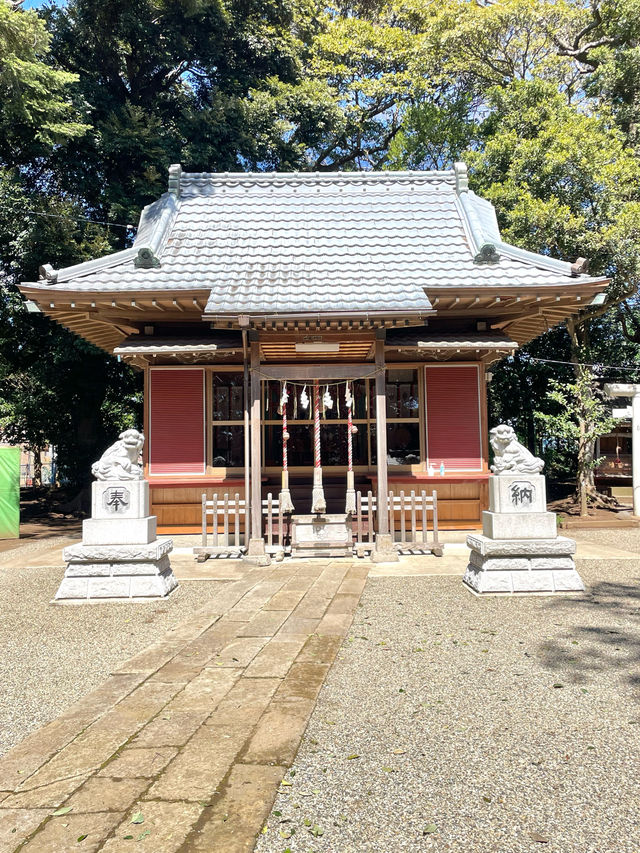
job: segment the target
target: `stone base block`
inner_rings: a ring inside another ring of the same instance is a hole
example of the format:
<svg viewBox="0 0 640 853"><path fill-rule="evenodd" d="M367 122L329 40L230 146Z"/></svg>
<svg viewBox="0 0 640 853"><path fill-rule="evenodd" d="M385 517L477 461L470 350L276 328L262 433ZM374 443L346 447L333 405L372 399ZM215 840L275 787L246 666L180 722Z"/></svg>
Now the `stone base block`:
<svg viewBox="0 0 640 853"><path fill-rule="evenodd" d="M496 513L489 511L483 511L483 534L490 539L507 540L550 539L555 537L557 533L557 522L555 513L545 512L509 513L505 512Z"/></svg>
<svg viewBox="0 0 640 853"><path fill-rule="evenodd" d="M83 544L92 545L116 545L147 544L153 542L157 535L157 520L155 516L148 516L141 518L123 518L117 517L105 519L88 519L83 522Z"/></svg>
<svg viewBox="0 0 640 853"><path fill-rule="evenodd" d="M271 558L266 552L264 539L260 538L250 538L249 541L246 554L242 558L243 562L258 567L265 567L271 564Z"/></svg>
<svg viewBox="0 0 640 853"><path fill-rule="evenodd" d="M178 584L170 565L169 554L173 546L172 539L163 539L140 545L112 545L102 546L81 544L72 546L64 550L63 555L67 563L65 576L55 597L55 601L100 601L118 599L152 599L166 597Z"/></svg>
<svg viewBox="0 0 640 853"><path fill-rule="evenodd" d="M149 516L149 483L145 480L122 481L118 480L106 480L92 482L92 519L106 519L141 518Z"/></svg>
<svg viewBox="0 0 640 853"><path fill-rule="evenodd" d="M293 515L291 529L291 552L293 557L308 556L328 557L333 556L351 556L353 551L351 522L350 517L345 514L310 514L308 515Z"/></svg>
<svg viewBox="0 0 640 853"><path fill-rule="evenodd" d="M376 534L375 541L375 546L370 556L371 561L375 563L388 562L399 562L399 556L394 544L393 537L389 534Z"/></svg>
<svg viewBox="0 0 640 853"><path fill-rule="evenodd" d="M70 546L63 550L63 558L66 562L83 563L92 563L116 562L120 563L159 560L164 556L169 554L173 548L173 540L169 538L160 538L148 543L143 543L135 545L89 545L82 543Z"/></svg>
<svg viewBox="0 0 640 853"><path fill-rule="evenodd" d="M540 474L535 475L525 474L507 474L503 473L489 478L489 508L492 512L507 513L530 513L535 512L542 513L546 511L546 490L545 477Z"/></svg>
<svg viewBox="0 0 640 853"><path fill-rule="evenodd" d="M574 555L576 548L575 540L562 536L515 541L504 541L493 539L481 534L469 534L466 541L468 546L472 551L476 551L483 556L510 557L535 556Z"/></svg>
<svg viewBox="0 0 640 853"><path fill-rule="evenodd" d="M514 594L537 593L584 592L584 585L576 569L572 555L575 550L575 541L560 536L555 539L518 542L501 542L478 535L472 535L467 538L467 543L471 549L470 559L463 579L465 584L476 593L501 593Z"/></svg>

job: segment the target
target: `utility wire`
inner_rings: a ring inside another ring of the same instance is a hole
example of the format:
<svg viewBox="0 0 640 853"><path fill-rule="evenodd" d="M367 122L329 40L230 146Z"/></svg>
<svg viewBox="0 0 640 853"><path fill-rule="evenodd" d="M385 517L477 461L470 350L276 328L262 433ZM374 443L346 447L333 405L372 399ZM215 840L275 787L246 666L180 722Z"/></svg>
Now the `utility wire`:
<svg viewBox="0 0 640 853"><path fill-rule="evenodd" d="M564 365L573 367L578 366L598 369L619 370L633 372L640 371L640 365L633 367L618 365L607 365L599 363L591 364L587 363L571 362L529 356L530 360L534 362L538 362Z"/></svg>
<svg viewBox="0 0 640 853"><path fill-rule="evenodd" d="M131 225L126 225L118 223L101 221L92 219L91 218L78 216L77 217L44 213L44 212L28 209L26 212L30 214L47 218L69 221L81 221L113 227L123 228L127 230L135 230L135 226Z"/></svg>

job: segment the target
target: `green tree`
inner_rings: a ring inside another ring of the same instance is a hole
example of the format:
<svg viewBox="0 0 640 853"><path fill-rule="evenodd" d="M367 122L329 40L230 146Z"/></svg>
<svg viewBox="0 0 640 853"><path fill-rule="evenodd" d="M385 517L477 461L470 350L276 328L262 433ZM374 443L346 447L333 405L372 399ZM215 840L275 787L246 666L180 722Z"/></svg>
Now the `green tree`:
<svg viewBox="0 0 640 853"><path fill-rule="evenodd" d="M591 495L589 484L592 480L594 470L598 462L594 455L594 449L597 438L613 429L616 419L611 416L611 407L602 400L590 370L582 368L573 383L565 383L552 379L546 398L557 406L555 413L536 412L536 416L543 424L547 433L566 442L575 449L577 464L578 501L581 515L586 516Z"/></svg>
<svg viewBox="0 0 640 853"><path fill-rule="evenodd" d="M142 206L165 191L167 165L179 161L192 171L242 170L248 162L257 162L261 154L247 119L251 90L278 81L290 83L296 82L302 45L301 36L310 24L311 10L298 0L284 3L267 0L148 0L132 3L121 0L72 0L64 5L49 8L45 15L52 35L52 54L59 66L79 76L77 91L87 104L86 116L93 130L54 156L52 165L67 177L68 185L105 218L125 222L135 222ZM263 135L279 134L282 128L277 123L268 129L263 127Z"/></svg>
<svg viewBox="0 0 640 853"><path fill-rule="evenodd" d="M84 201L64 190L50 166L51 154L88 129L79 119L70 88L78 77L48 65L50 36L35 12L22 11L17 4L0 0L0 431L6 440L24 444L39 458L40 449L50 443L58 448L60 469L71 481L86 478L90 461L122 423L126 423L135 412L140 383L129 369L40 315L30 314L16 289L17 280L33 280L43 259L62 266L108 252L111 240L103 227L85 221L87 213ZM121 399L129 401L129 412L121 411Z"/></svg>
<svg viewBox="0 0 640 853"><path fill-rule="evenodd" d="M51 38L43 22L35 11L22 11L17 3L0 0L0 166L29 164L36 158L48 155L53 145L82 136L89 127L78 120L69 86L77 80L76 76L47 64Z"/></svg>

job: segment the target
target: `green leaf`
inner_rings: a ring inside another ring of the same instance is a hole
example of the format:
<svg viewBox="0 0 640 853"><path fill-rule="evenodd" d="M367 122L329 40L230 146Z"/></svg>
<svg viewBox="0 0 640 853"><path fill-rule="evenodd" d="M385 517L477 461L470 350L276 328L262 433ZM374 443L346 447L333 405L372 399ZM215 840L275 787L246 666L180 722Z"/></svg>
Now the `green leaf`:
<svg viewBox="0 0 640 853"><path fill-rule="evenodd" d="M131 824L141 824L145 821L144 820L143 814L139 811L135 813L134 814L131 819Z"/></svg>
<svg viewBox="0 0 640 853"><path fill-rule="evenodd" d="M347 760L352 760L357 759L361 756L359 754L353 753L346 756Z"/></svg>
<svg viewBox="0 0 640 853"><path fill-rule="evenodd" d="M321 837L324 833L323 829L320 826L316 824L309 829L310 834L311 834L315 837Z"/></svg>
<svg viewBox="0 0 640 853"><path fill-rule="evenodd" d="M88 837L88 834L81 834L77 839L77 841L78 843L83 841L84 840Z"/></svg>
<svg viewBox="0 0 640 853"><path fill-rule="evenodd" d="M58 809L54 811L52 816L60 816L65 815L72 811L73 807L69 806L65 807L63 807Z"/></svg>
<svg viewBox="0 0 640 853"><path fill-rule="evenodd" d="M423 835L427 835L432 834L437 832L437 826L433 823L429 823L423 828L422 833Z"/></svg>

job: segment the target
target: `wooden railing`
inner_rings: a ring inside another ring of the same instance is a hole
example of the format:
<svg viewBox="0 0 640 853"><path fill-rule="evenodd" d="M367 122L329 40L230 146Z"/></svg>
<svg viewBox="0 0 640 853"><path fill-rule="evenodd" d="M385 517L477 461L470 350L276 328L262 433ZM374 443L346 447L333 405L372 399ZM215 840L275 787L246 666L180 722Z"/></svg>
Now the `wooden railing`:
<svg viewBox="0 0 640 853"><path fill-rule="evenodd" d="M290 516L282 513L278 496L274 500L273 493L268 493L266 500L262 500L262 513L265 525L266 541L265 548L268 554L284 554L290 552Z"/></svg>
<svg viewBox="0 0 640 853"><path fill-rule="evenodd" d="M241 545L241 529L244 533L244 522L241 527L241 522L246 514L246 503L237 493L231 497L228 493L222 495L214 494L210 501L204 492L202 496L202 538L201 547L193 550L197 559L215 555L223 555L238 556L244 549L244 540Z"/></svg>
<svg viewBox="0 0 640 853"><path fill-rule="evenodd" d="M436 491L431 494L401 491L397 494L389 493L387 505L388 527L396 548L402 552L432 553L441 557L442 549L438 536L438 513ZM238 556L245 551L244 522L246 515L246 503L237 493L232 496L225 492L222 496L215 493L210 501L202 494L202 542L200 547L194 548L195 559L204 560L210 556ZM356 492L356 512L351 519L355 550L358 555L370 552L375 548L375 534L378 529L378 508L377 499L370 490L365 494ZM265 547L268 554L284 555L290 553L290 516L281 512L279 498L270 493L262 503L262 515L264 522Z"/></svg>
<svg viewBox="0 0 640 853"><path fill-rule="evenodd" d="M373 495L372 491L368 491L365 496L360 491L356 491L356 514L352 518L352 524L355 529L355 545L356 553L360 556L364 553L372 551L374 547L374 536L376 524L377 500Z"/></svg>
<svg viewBox="0 0 640 853"><path fill-rule="evenodd" d="M388 527L396 548L400 551L425 553L429 552L442 557L442 546L439 541L438 524L437 493L427 494L424 490L417 494L413 490L408 494L401 490L398 494L390 492L388 496L387 509L389 522ZM366 495L356 492L356 513L353 519L355 531L355 548L358 555L374 550L374 533L378 528L377 512L378 513L377 499L370 490Z"/></svg>
<svg viewBox="0 0 640 853"><path fill-rule="evenodd" d="M429 495L423 490L417 496L414 490L407 494L402 490L396 496L393 491L389 493L389 529L396 540L396 545L400 550L417 551L430 551L438 556L442 556L442 547L439 542L438 531L438 521L437 494L435 490ZM429 514L431 518L431 539L429 539Z"/></svg>

